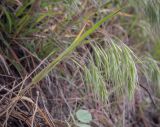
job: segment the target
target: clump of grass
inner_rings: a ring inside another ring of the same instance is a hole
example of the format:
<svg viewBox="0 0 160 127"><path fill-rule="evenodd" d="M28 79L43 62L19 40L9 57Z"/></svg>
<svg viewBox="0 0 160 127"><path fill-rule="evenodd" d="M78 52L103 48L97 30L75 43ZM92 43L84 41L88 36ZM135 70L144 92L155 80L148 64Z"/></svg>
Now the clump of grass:
<svg viewBox="0 0 160 127"><path fill-rule="evenodd" d="M88 91L89 92L90 92L94 93L94 97L95 99L100 101L103 102L107 102L108 98L108 92L106 88L106 85L105 80L102 74L100 73L102 73L99 69L94 63L91 59L88 69L87 67L84 68L85 78L86 83L86 87Z"/></svg>
<svg viewBox="0 0 160 127"><path fill-rule="evenodd" d="M19 3L15 1L11 2L12 1L2 1L2 4L0 5L0 9L2 12L2 14L0 24L0 29L5 33L10 36L15 37L21 35L31 34L32 33L38 30L38 29L35 28L36 25L42 21L45 17L49 15L49 13L41 13L39 9L40 9L40 1L27 0Z"/></svg>
<svg viewBox="0 0 160 127"><path fill-rule="evenodd" d="M155 59L159 60L159 56L160 54L158 53L159 49L157 46L160 42L159 40L160 40L159 34L160 30L159 23L160 25L160 1L158 0L130 0L131 5L134 7L139 16L141 21L140 20L140 25L144 31L145 36L144 37L145 43L148 42L149 46L149 50ZM155 44L150 44L151 42ZM145 39L146 38L148 39Z"/></svg>
<svg viewBox="0 0 160 127"><path fill-rule="evenodd" d="M77 46L79 46L84 39L91 34L103 23L107 20L111 18L115 15L121 10L119 9L114 12L108 15L92 26L90 29L83 33L84 28L81 30L79 34L68 48L63 52L53 61L49 64L48 64L46 68L45 68L41 71L32 79L32 83L30 84L35 84L42 80L53 68L55 68L56 65L71 53L74 51Z"/></svg>
<svg viewBox="0 0 160 127"><path fill-rule="evenodd" d="M1 15L0 18L0 38L1 44L0 44L3 48L3 50L1 53L8 62L9 67L14 74L16 72L18 76L20 75L22 79L31 69L34 65L35 60L36 62L35 57L32 57L37 55L33 54L28 47L32 44L35 46L33 50L34 50L35 53L36 47L35 40L36 40L33 36L33 34L40 31L40 30L37 26L44 23L41 21L45 18L49 17L50 15L49 11L45 13L44 13L38 9L40 9L40 1L38 0L32 0L20 1L9 0L5 1L1 1L0 8ZM33 66L30 63L30 58L32 59ZM31 57L27 58L26 56L27 54L31 56ZM28 43L29 39L31 42ZM24 66L24 62L28 64L25 64Z"/></svg>
<svg viewBox="0 0 160 127"><path fill-rule="evenodd" d="M130 0L130 1L132 4L137 10L137 11L141 11L141 16L143 13L144 18L147 18L148 21L153 24L158 24L160 21L159 17L160 13L159 15L160 5L160 1L158 0L153 0L155 1L149 0L140 0L142 1L136 0Z"/></svg>
<svg viewBox="0 0 160 127"><path fill-rule="evenodd" d="M160 29L159 25L160 21L160 1L158 0L140 0L142 1L136 0L130 0L131 4L133 5L137 12L142 17L141 19L146 21L147 22L151 25L151 29L150 33L153 33L157 35L157 31L158 33Z"/></svg>
<svg viewBox="0 0 160 127"><path fill-rule="evenodd" d="M85 77L87 85L91 85L91 88L93 88L94 93L100 97L100 100L107 100L110 91L114 91L114 94L121 93L126 93L130 99L133 97L135 90L136 86L138 83L138 77L136 65L134 58L135 56L133 52L124 44L119 45L114 41L113 40L110 42L108 42L105 49L100 45L92 45L93 49L93 56L90 57L90 61L88 66L89 67L84 69L86 77ZM108 89L111 88L110 90Z"/></svg>

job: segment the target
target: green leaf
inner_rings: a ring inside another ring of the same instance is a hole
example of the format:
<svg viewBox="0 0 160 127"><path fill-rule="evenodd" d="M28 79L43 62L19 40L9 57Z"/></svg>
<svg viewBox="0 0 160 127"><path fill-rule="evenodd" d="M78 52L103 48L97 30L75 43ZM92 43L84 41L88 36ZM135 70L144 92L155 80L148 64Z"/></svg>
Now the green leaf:
<svg viewBox="0 0 160 127"><path fill-rule="evenodd" d="M12 21L10 13L5 9L7 8L2 7L3 10L7 18L7 20L9 28L8 27L10 33L12 30Z"/></svg>
<svg viewBox="0 0 160 127"><path fill-rule="evenodd" d="M31 2L25 1L26 2L22 4L24 5L20 6L15 15L17 16L15 17L17 17L26 13L25 11L28 9L25 9L35 1L33 0L29 1Z"/></svg>
<svg viewBox="0 0 160 127"><path fill-rule="evenodd" d="M86 110L81 109L77 111L76 114L77 119L81 122L86 123L90 123L92 120L92 116L90 112Z"/></svg>
<svg viewBox="0 0 160 127"><path fill-rule="evenodd" d="M75 124L79 127L91 127L91 126L87 124L77 123Z"/></svg>

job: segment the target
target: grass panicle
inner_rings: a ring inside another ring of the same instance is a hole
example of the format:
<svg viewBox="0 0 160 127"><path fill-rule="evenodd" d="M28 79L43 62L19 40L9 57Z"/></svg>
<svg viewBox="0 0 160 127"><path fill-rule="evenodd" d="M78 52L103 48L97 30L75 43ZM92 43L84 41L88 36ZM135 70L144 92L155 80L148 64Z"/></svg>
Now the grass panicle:
<svg viewBox="0 0 160 127"><path fill-rule="evenodd" d="M138 83L138 77L136 65L134 58L135 55L133 53L125 44L120 45L116 43L112 40L112 41L107 43L106 49L105 49L100 45L92 45L93 49L94 49L93 56L94 57L91 56L88 68L85 68L86 82L91 85L95 92L95 94L98 94L101 99L102 100L106 100L109 94L110 93L106 91L114 91L116 93L126 93L130 99L133 97L136 87ZM107 89L107 87L109 88L113 87L112 90L111 89Z"/></svg>

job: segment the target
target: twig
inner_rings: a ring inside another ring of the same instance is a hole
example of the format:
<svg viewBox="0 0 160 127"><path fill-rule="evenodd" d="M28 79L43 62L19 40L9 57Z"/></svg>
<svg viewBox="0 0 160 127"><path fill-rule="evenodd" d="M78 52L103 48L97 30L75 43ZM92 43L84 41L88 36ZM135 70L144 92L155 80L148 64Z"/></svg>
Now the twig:
<svg viewBox="0 0 160 127"><path fill-rule="evenodd" d="M139 84L140 86L141 87L148 93L149 97L150 98L152 103L157 110L157 107L153 99L151 94L147 88L146 88L141 84Z"/></svg>

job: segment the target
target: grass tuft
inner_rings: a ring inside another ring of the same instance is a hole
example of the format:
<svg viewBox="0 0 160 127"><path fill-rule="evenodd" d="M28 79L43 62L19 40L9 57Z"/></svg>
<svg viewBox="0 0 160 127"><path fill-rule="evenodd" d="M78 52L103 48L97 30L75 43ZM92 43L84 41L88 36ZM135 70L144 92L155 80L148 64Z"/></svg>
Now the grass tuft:
<svg viewBox="0 0 160 127"><path fill-rule="evenodd" d="M115 95L116 93L127 94L130 100L133 96L135 91L136 86L138 83L138 78L136 64L134 58L135 55L133 53L125 44L120 44L122 45L117 44L116 42L112 40L111 42L108 42L106 48L104 48L100 45L92 45L93 49L93 56L94 57L90 56L90 61L87 69L85 67L86 83L93 86L90 87L94 89L94 93L100 97L103 102L107 98L109 94L107 91L114 91ZM111 88L112 86L112 89L108 89Z"/></svg>

